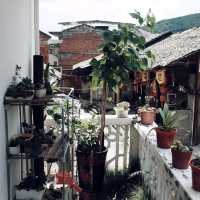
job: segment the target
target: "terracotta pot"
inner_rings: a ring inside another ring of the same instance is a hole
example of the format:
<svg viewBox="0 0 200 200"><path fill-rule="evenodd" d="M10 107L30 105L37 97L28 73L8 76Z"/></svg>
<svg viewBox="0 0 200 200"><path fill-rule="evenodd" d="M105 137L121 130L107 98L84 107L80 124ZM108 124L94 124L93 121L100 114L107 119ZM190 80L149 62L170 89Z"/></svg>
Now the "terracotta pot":
<svg viewBox="0 0 200 200"><path fill-rule="evenodd" d="M84 152L78 150L76 151L78 168L79 184L82 189L83 187L83 190L92 191L101 191L103 188L104 176L105 170L105 166L107 151L106 147L103 152L95 152L92 158L88 152L88 154Z"/></svg>
<svg viewBox="0 0 200 200"><path fill-rule="evenodd" d="M176 134L176 130L175 129L170 131L164 131L159 128L156 128L157 142L157 146L160 148L169 149L173 143L174 138Z"/></svg>
<svg viewBox="0 0 200 200"><path fill-rule="evenodd" d="M192 151L184 152L177 151L173 148L171 149L172 155L172 163L173 167L174 167L178 169L186 169L189 167L190 159L191 161Z"/></svg>
<svg viewBox="0 0 200 200"><path fill-rule="evenodd" d="M190 163L190 164L192 171L192 188L195 190L200 192L200 168L196 166L195 167L195 163L196 159L193 159Z"/></svg>
<svg viewBox="0 0 200 200"><path fill-rule="evenodd" d="M143 111L140 113L141 119L141 123L145 125L149 125L153 123L155 119L155 111Z"/></svg>

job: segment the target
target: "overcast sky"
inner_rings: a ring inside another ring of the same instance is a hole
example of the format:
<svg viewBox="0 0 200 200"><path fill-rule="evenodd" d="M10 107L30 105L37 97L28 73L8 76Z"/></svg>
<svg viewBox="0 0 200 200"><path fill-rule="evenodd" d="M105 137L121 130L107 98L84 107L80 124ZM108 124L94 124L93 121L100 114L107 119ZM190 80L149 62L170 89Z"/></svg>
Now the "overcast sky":
<svg viewBox="0 0 200 200"><path fill-rule="evenodd" d="M137 10L144 14L147 13L148 9L151 8L156 17L157 21L163 19L165 19L195 13L200 13L200 0L39 0L40 4L40 28L45 31L56 31L59 27L56 23L66 21L89 20L107 20L114 21L131 22L132 18L127 14L135 10Z"/></svg>

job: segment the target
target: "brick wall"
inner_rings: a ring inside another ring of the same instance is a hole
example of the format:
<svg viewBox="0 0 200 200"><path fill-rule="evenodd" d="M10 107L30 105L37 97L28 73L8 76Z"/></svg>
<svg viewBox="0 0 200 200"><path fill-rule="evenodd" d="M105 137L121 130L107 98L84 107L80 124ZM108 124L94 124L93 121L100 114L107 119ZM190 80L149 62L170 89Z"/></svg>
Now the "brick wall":
<svg viewBox="0 0 200 200"><path fill-rule="evenodd" d="M64 30L60 35L62 35L63 36L59 38L63 41L60 45L59 48L59 64L63 66L64 69L72 69L72 66L78 63L99 55L98 48L100 44L101 44L103 40L101 35L101 31L97 30L90 26L84 24L79 26ZM71 87L73 86L76 90L81 88L81 81L79 77L79 79L75 76L67 76L66 73L63 77L64 81L64 86Z"/></svg>
<svg viewBox="0 0 200 200"><path fill-rule="evenodd" d="M51 37L47 35L41 31L40 32L40 55L42 55L44 59L44 63L47 64L49 61L49 57L48 53L49 55L48 45L48 41L50 38Z"/></svg>
<svg viewBox="0 0 200 200"><path fill-rule="evenodd" d="M59 49L60 61L59 63L65 68L68 69L72 69L72 66L80 62L88 59L94 57L99 54L97 48L98 50L98 46L102 43L102 39L101 32L97 30L90 26L84 24L68 29L64 30L61 35L62 35L62 39L63 41L60 45Z"/></svg>

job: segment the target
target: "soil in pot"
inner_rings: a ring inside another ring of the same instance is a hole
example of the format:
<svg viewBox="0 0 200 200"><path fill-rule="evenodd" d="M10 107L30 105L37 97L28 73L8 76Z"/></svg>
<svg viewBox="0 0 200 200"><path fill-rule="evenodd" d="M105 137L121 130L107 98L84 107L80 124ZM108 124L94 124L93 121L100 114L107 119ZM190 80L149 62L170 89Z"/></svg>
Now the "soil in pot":
<svg viewBox="0 0 200 200"><path fill-rule="evenodd" d="M190 163L191 168L192 172L192 188L195 190L200 192L200 167L196 166L195 163L197 159L193 159Z"/></svg>
<svg viewBox="0 0 200 200"><path fill-rule="evenodd" d="M186 169L189 167L190 159L191 161L192 151L183 152L179 151L176 151L173 147L171 150L172 154L172 163L173 167L177 168L178 169Z"/></svg>
<svg viewBox="0 0 200 200"><path fill-rule="evenodd" d="M76 151L78 168L79 182L79 186L85 190L90 191L98 192L102 190L103 188L104 177L105 171L105 164L107 152L107 150L105 147L103 152L94 152L93 157L90 153L86 153L78 150Z"/></svg>
<svg viewBox="0 0 200 200"><path fill-rule="evenodd" d="M169 149L173 143L174 138L176 134L176 130L166 131L161 130L160 128L156 128L157 142L157 146L160 148Z"/></svg>

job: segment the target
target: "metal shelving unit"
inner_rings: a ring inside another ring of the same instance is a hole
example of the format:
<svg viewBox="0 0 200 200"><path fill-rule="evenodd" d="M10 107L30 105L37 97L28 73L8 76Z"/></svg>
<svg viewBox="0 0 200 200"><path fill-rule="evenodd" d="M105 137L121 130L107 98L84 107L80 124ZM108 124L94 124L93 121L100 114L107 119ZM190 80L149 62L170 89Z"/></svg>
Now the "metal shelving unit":
<svg viewBox="0 0 200 200"><path fill-rule="evenodd" d="M16 155L11 155L9 152L9 120L8 118L10 107L16 106L18 109L20 128L20 134L22 134L22 122L28 122L29 124L33 124L32 113L32 106L51 106L56 105L60 106L62 113L61 112L62 120L61 134L63 138L66 132L68 135L71 128L69 126L73 126L70 120L70 115L74 116L74 112L73 105L74 107L74 102L73 95L75 89L71 88L67 90L70 91L65 95L61 96L59 95L47 96L43 98L29 100L23 99L15 99L9 100L5 99L4 102L5 120L6 134L6 138L7 168L7 172L8 194L8 200L12 200L11 193L10 171L10 167L12 164L12 160L20 160L21 176L21 181L24 177L24 173L27 176L30 169L33 170L33 166L32 164L34 159L41 158L45 160L45 156L49 149L44 149L39 155L34 155L23 153L20 149L20 153ZM64 171L66 163L64 152L65 152L66 144L64 140L62 142L62 147L63 157L57 159L62 163L63 173L64 175ZM72 107L70 112L69 107L65 110L64 106L58 103L55 99L64 99L68 105L71 100ZM73 152L74 150L73 143L70 147L72 152L70 160L72 167L72 179L74 176L74 165L73 167L74 157ZM65 183L63 183L62 192L62 199L65 200ZM67 128L66 126L66 122L64 117L64 113L67 113ZM73 132L72 135L73 138Z"/></svg>

